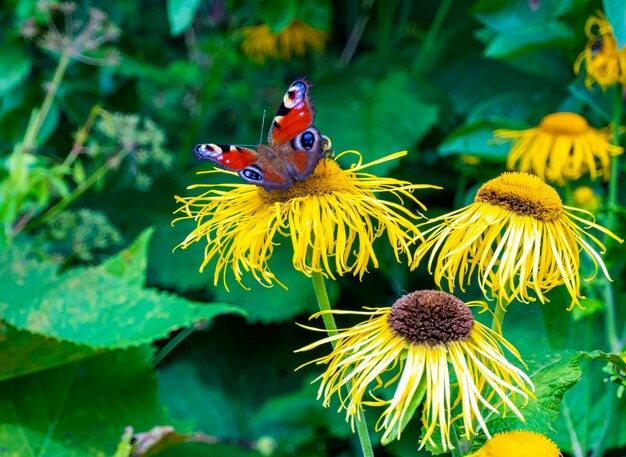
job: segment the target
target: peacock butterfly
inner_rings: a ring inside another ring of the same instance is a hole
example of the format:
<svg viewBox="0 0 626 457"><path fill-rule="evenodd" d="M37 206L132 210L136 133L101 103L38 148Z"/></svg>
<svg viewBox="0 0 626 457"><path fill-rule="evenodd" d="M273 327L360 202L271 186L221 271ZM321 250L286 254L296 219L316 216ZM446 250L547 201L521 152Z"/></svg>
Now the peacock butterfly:
<svg viewBox="0 0 626 457"><path fill-rule="evenodd" d="M198 144L193 149L198 158L209 160L225 169L237 172L243 180L261 187L267 191L277 189L286 189L292 186L295 181L302 181L312 174L319 161L330 148L330 140L319 132L313 123L316 112L311 101L310 94L311 83L304 77L293 82L289 87L273 120L268 136L268 145L259 144L255 150L235 145L211 144Z"/></svg>

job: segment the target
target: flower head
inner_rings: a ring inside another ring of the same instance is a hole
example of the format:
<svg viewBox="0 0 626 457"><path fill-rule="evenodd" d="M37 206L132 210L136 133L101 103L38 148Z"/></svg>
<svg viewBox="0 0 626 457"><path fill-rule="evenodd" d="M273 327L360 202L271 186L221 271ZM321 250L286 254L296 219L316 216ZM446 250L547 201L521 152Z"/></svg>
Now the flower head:
<svg viewBox="0 0 626 457"><path fill-rule="evenodd" d="M593 211L597 210L601 203L601 199L591 187L587 186L578 186L573 190L571 194L571 198L575 205L580 208L584 209L588 211Z"/></svg>
<svg viewBox="0 0 626 457"><path fill-rule="evenodd" d="M299 350L305 351L330 342L334 343L334 350L328 355L309 362L327 365L326 371L316 380L321 380L317 397L322 397L325 406L329 406L332 397L336 394L340 400L340 409L346 409L346 419L353 423L364 406L381 406L385 408L376 426L377 430L385 430L382 439L383 445L399 437L404 427L419 404L423 404L421 419L425 430L421 439L422 445L442 446L444 450L453 448L449 431L453 423L461 422L464 437L469 438L476 433L476 423L489 437L489 432L483 414L487 411L504 416L508 409L523 420L523 416L513 401L517 394L527 399L532 395L532 383L526 374L506 359L503 348L507 349L521 363L520 356L514 347L498 334L476 321L467 305L459 299L445 292L430 290L420 290L401 297L390 307L357 312L331 310L318 313L314 317L325 313L369 315L369 319ZM390 399L365 396L373 384L373 391L385 387L395 386Z"/></svg>
<svg viewBox="0 0 626 457"><path fill-rule="evenodd" d="M543 304L547 300L543 293L564 283L572 299L570 309L579 304L580 294L580 252L584 251L591 258L596 271L588 281L595 277L599 267L609 280L608 272L596 248L604 254L605 248L601 241L588 231L593 228L621 242L615 234L595 223L592 213L572 207L564 206L557 192L538 177L525 173L506 173L485 183L477 192L474 203L419 225L434 225L419 235L423 242L414 252L413 269L432 248L428 264L431 271L434 265L434 278L439 287L445 278L451 293L457 283L462 290L474 272L478 274L478 283L485 295L497 298L503 307L516 298L525 302L535 300L529 292L533 291Z"/></svg>
<svg viewBox="0 0 626 457"><path fill-rule="evenodd" d="M577 75L584 60L586 69L585 84L588 88L596 81L604 90L609 86L617 83L626 84L626 49L619 49L611 26L603 12L598 11L597 16L592 16L586 21L585 32L588 38L585 48L578 57L574 65L574 70Z"/></svg>
<svg viewBox="0 0 626 457"><path fill-rule="evenodd" d="M561 112L545 116L537 127L525 130L496 130L494 134L501 137L512 139L514 143L507 158L507 168L531 172L548 181L563 185L568 181L577 179L588 173L592 180L599 176L604 176L605 181L609 178L611 156L621 154L624 148L611 144L612 127L599 130L591 127L583 117L575 113Z"/></svg>
<svg viewBox="0 0 626 457"><path fill-rule="evenodd" d="M241 283L243 272L248 270L261 284L271 286L276 278L267 266L277 239L290 240L293 247L293 267L307 275L318 272L333 278L348 272L360 277L366 272L370 260L376 267L378 262L373 247L374 240L386 234L398 261L402 253L410 260L409 243L419 233L414 223L418 216L402 205L377 198L377 194L387 193L425 208L412 194L413 190L435 186L414 184L390 178L379 177L362 171L367 167L403 156L406 152L400 152L368 164L357 163L347 170L341 169L335 160L327 158L322 159L311 176L287 189L266 191L252 184L199 184L188 187L206 189L200 195L192 197L176 197L181 206L176 212L185 214L179 219L194 219L196 227L179 246L185 248L197 241L206 240L205 256L200 271L212 260L216 259L214 283L222 276L226 285L226 271L231 270L236 280ZM205 173L234 174L227 171L216 169Z"/></svg>
<svg viewBox="0 0 626 457"><path fill-rule="evenodd" d="M562 455L554 442L540 433L519 430L521 431L510 431L496 434L482 447L476 452L467 457L558 457Z"/></svg>
<svg viewBox="0 0 626 457"><path fill-rule="evenodd" d="M242 31L244 39L241 46L244 53L255 60L262 62L268 57L281 58L287 60L294 55L303 56L309 48L319 50L324 49L328 36L328 32L317 29L297 19L294 19L280 31L274 33L267 24L262 24L243 28Z"/></svg>

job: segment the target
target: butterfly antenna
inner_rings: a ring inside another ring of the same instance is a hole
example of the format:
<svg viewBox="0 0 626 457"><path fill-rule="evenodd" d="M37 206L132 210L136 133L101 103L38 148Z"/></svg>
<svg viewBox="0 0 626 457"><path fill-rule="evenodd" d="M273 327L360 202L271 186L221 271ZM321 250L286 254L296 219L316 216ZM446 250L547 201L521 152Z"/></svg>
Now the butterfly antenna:
<svg viewBox="0 0 626 457"><path fill-rule="evenodd" d="M259 144L262 144L263 141L264 127L266 115L266 110L264 110L263 113L261 130L260 135Z"/></svg>

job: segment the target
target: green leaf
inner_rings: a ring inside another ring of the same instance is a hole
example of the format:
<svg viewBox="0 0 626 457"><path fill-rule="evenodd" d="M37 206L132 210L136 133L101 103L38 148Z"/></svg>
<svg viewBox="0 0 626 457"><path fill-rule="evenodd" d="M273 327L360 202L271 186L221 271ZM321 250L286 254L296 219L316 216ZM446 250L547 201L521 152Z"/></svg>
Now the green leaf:
<svg viewBox="0 0 626 457"><path fill-rule="evenodd" d="M532 8L527 0L479 0L472 7L472 12L477 18L481 22L489 27L489 28L501 33L508 33L522 29L526 27L532 27L538 24L544 24L549 21L564 14L572 10L573 0L542 0L538 3L536 8Z"/></svg>
<svg viewBox="0 0 626 457"><path fill-rule="evenodd" d="M386 445L396 440L398 433L403 431L407 425L413 418L415 412L422 402L426 393L427 385L425 378L421 378L420 384L412 397L409 405L405 412L401 422L397 423L392 429L385 431L389 433L389 438L381 441L381 444ZM429 450L433 449L429 446Z"/></svg>
<svg viewBox="0 0 626 457"><path fill-rule="evenodd" d="M4 43L3 50L0 54L0 98L10 94L10 92L26 78L30 72L32 64L30 57L19 48L15 42L12 46L8 46Z"/></svg>
<svg viewBox="0 0 626 457"><path fill-rule="evenodd" d="M92 348L67 342L62 342L25 331L19 331L8 325L3 334L4 338L0 343L0 381L2 381L56 367L94 356L98 353Z"/></svg>
<svg viewBox="0 0 626 457"><path fill-rule="evenodd" d="M498 129L515 129L524 128L526 125L519 122L505 119L484 121L480 120L468 123L457 128L450 133L441 143L439 147L439 154L443 156L453 155L468 154L474 155L482 159L490 160L498 162L504 162L510 149L510 142L496 138L493 132Z"/></svg>
<svg viewBox="0 0 626 457"><path fill-rule="evenodd" d="M536 399L529 399L527 405L521 396L517 397L515 403L520 409L526 421L522 421L509 411L507 418L497 418L488 422L489 429L492 434L500 431L515 430L529 430L549 435L555 431L556 423L560 411L563 395L582 378L582 371L579 365L581 353L574 351L559 351L546 354L534 364L530 377L535 387Z"/></svg>
<svg viewBox="0 0 626 457"><path fill-rule="evenodd" d="M606 374L601 369L602 365L595 361L589 360L582 360L581 365L583 372L583 378L565 397L562 411L565 418L557 423L557 433L555 440L560 449L573 456L576 445L572 443L572 435L588 450L594 449L601 440L604 449L620 448L626 445L626 402L617 398L617 385L605 382ZM580 353L581 358L596 358L602 361L606 358L598 351ZM607 358L613 357L607 354Z"/></svg>
<svg viewBox="0 0 626 457"><path fill-rule="evenodd" d="M573 40L574 34L571 28L566 23L556 22L541 23L534 26L525 27L497 35L494 39L490 41L485 51L486 57L498 58L502 58L522 52L529 52L536 48L542 48L559 45Z"/></svg>
<svg viewBox="0 0 626 457"><path fill-rule="evenodd" d="M413 148L430 130L435 124L438 118L438 107L423 101L419 87L411 83L407 74L400 72L394 72L382 80L347 74L320 83L313 88L313 95L318 112L316 124L322 132L331 138L335 151L356 150L362 153L365 163L395 152ZM375 168L375 173L384 173L397 165L397 161L383 163ZM333 110L327 107L339 107Z"/></svg>
<svg viewBox="0 0 626 457"><path fill-rule="evenodd" d="M171 331L188 326L202 319L212 319L218 315L226 313L242 313L241 308L221 303L201 304L151 289L144 289L137 285L136 273L132 273L130 281L126 278L110 274L108 265L70 270L59 276L55 275L56 265L50 262L39 262L33 259L32 254L23 248L15 247L0 253L0 264L6 265L0 273L0 312L8 323L18 328L93 347L122 348L138 345L168 336ZM145 256L138 246L144 246L148 235L146 231L124 256L129 265L145 264L145 260L132 260L133 255ZM116 260L110 265L120 265Z"/></svg>
<svg viewBox="0 0 626 457"><path fill-rule="evenodd" d="M167 14L170 25L170 32L173 37L185 32L192 22L200 4L200 0L167 0Z"/></svg>
<svg viewBox="0 0 626 457"><path fill-rule="evenodd" d="M623 48L626 47L626 9L623 0L603 0L604 11L611 26L619 48Z"/></svg>
<svg viewBox="0 0 626 457"><path fill-rule="evenodd" d="M10 455L50 457L63 456L85 457L111 455L125 428L129 424L138 429L148 429L155 424L163 424L169 421L162 405L158 402L156 381L150 362L153 352L149 347L144 347L125 351L114 351L80 362L12 380L3 382L0 389L0 440L4 452Z"/></svg>

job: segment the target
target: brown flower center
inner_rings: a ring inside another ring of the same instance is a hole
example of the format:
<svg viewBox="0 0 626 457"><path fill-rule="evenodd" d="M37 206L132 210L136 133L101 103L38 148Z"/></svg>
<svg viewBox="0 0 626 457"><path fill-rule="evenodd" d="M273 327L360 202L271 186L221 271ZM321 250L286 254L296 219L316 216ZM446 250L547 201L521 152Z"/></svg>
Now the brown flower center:
<svg viewBox="0 0 626 457"><path fill-rule="evenodd" d="M563 210L563 204L558 194L554 188L546 184L539 178L528 173L514 173L504 173L498 177L487 182L479 189L475 198L475 202L482 202L497 206L524 216L529 216L544 222L549 222L557 220L561 217Z"/></svg>
<svg viewBox="0 0 626 457"><path fill-rule="evenodd" d="M463 341L467 339L473 327L474 321L472 313L465 303L453 295L441 291L431 290L419 290L403 296L394 303L387 317L387 322L393 333L413 344L420 344L424 343L432 345L443 344L455 341Z"/></svg>

